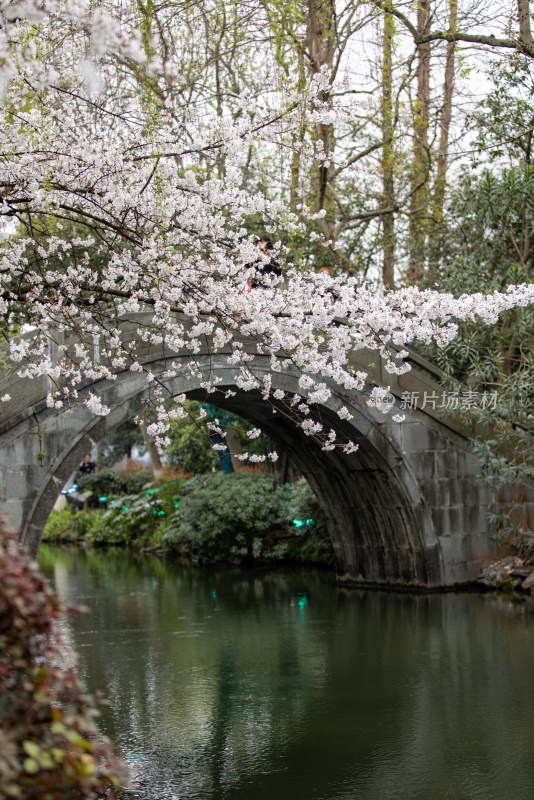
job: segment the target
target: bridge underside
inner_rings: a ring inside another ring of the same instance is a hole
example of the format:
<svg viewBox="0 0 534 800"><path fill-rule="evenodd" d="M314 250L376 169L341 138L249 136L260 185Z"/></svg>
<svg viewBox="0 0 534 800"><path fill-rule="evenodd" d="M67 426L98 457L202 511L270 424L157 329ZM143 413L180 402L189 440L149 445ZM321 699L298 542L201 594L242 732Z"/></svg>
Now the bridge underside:
<svg viewBox="0 0 534 800"><path fill-rule="evenodd" d="M373 582L409 583L415 581L424 585L440 584L439 548L436 542L426 546L422 538L424 508L413 506L397 474L399 463L391 467L366 436L355 436L354 428L341 425L338 416L322 406L320 417L326 429L335 428L342 439L357 441L360 449L353 457L346 456L338 450L323 452L318 444L304 435L280 413L274 415L268 405L257 396L246 393L217 403L224 408L246 418L259 427L288 453L317 496L326 518L337 560L338 574Z"/></svg>

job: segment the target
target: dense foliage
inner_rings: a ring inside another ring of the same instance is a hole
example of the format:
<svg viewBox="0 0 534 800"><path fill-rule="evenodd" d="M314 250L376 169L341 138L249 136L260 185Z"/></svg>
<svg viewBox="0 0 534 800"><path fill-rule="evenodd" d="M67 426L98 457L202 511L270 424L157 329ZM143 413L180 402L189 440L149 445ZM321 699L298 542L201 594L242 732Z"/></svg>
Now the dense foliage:
<svg viewBox="0 0 534 800"><path fill-rule="evenodd" d="M13 539L2 533L0 537L0 796L17 800L64 800L68 798L100 798L125 779L125 772L117 760L109 743L96 728L95 719L98 715L98 705L78 681L74 669L66 662L73 657L62 642L58 624L62 611L37 566L22 553Z"/></svg>
<svg viewBox="0 0 534 800"><path fill-rule="evenodd" d="M110 469L91 473L79 475L77 479L78 490L86 499L87 507L96 508L102 507L102 503L112 498L127 494L133 494L141 492L153 479L152 471L146 469L134 470L114 470Z"/></svg>
<svg viewBox="0 0 534 800"><path fill-rule="evenodd" d="M88 495L85 509L73 512L68 507L60 511L52 511L44 531L44 541L71 541L83 540L97 544L114 544L132 546L155 546L161 537L159 530L161 518L172 513L177 508L185 481L181 476L163 475L155 483L146 471L129 472L108 470L86 476L86 485L94 491ZM105 491L106 495L98 495L98 491Z"/></svg>
<svg viewBox="0 0 534 800"><path fill-rule="evenodd" d="M177 544L184 543L194 551L216 559L230 554L239 560L261 555L262 540L273 525L277 512L277 495L274 490L272 476L236 473L230 476L212 475L198 476L183 495L179 510L170 518L165 538Z"/></svg>
<svg viewBox="0 0 534 800"><path fill-rule="evenodd" d="M530 61L517 55L503 61L491 74L492 89L476 109L473 125L477 146L487 151L486 162L481 171L463 170L452 192L449 211L441 232L440 289L458 294L465 292L497 290L533 281L534 254L532 230L534 216L534 168L531 162L534 75ZM466 321L459 323L459 336L441 349L431 345L426 352L444 371L449 387L461 392L470 391L480 399L462 410L462 417L482 426L475 441L476 450L485 462L484 480L497 488L520 478L531 480L534 476L533 440L534 434L534 317L531 306L505 311L495 327ZM484 391L497 392L497 403L486 408L481 407L480 398Z"/></svg>
<svg viewBox="0 0 534 800"><path fill-rule="evenodd" d="M72 512L68 509L51 514L44 533L44 541L83 541L98 545L111 545L155 549L199 559L239 562L257 559L281 559L321 563L333 566L334 562L331 543L323 515L316 498L306 481L302 478L294 484L277 487L274 476L253 472L239 472L229 475L208 473L186 481L179 477L164 478L137 494L123 495L110 500L107 509Z"/></svg>
<svg viewBox="0 0 534 800"><path fill-rule="evenodd" d="M230 476L212 475L199 476L186 487L178 508L165 524L164 540L168 546L183 547L196 556L216 560L228 560L235 563L262 558L269 558L319 562L333 565L332 546L316 499L303 478L293 486L276 487L270 475L236 473ZM295 514L304 515L295 519Z"/></svg>

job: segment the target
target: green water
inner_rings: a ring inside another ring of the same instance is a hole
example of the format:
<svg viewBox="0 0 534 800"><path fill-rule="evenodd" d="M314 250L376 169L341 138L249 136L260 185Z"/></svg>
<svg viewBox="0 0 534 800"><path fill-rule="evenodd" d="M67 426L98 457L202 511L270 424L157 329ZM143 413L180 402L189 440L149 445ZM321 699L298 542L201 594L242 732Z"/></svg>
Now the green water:
<svg viewBox="0 0 534 800"><path fill-rule="evenodd" d="M145 800L197 799L267 800L530 800L534 795L534 600L518 603L497 596L459 595L412 596L338 590L327 574L303 570L194 569L120 551L64 550L43 547L39 559L64 601L84 604L90 612L70 619L67 634L79 655L79 670L91 690L101 689L112 703L102 723L134 772L135 797Z"/></svg>

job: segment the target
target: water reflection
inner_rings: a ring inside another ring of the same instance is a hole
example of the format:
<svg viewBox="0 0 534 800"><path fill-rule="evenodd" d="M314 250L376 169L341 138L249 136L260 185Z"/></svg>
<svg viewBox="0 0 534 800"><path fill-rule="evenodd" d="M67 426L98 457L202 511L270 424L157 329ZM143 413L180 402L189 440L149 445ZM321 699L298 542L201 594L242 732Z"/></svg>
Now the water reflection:
<svg viewBox="0 0 534 800"><path fill-rule="evenodd" d="M198 570L120 552L42 549L41 561L64 601L89 605L92 613L74 618L70 624L83 676L91 688L102 688L113 704L103 723L135 771L138 797L154 800L217 798L268 800L311 796L320 800L485 800L529 797L534 779L534 706L530 684L534 666L534 617L530 602L520 606L478 595L405 596L339 591L326 575L305 571L248 572L236 569Z"/></svg>

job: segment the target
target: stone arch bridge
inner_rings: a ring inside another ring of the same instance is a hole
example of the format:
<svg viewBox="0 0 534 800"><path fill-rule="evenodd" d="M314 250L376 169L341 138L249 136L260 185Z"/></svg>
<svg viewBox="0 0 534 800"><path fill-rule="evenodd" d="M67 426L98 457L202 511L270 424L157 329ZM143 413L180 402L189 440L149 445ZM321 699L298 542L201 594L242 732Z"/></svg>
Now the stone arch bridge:
<svg viewBox="0 0 534 800"><path fill-rule="evenodd" d="M284 447L313 488L325 513L336 556L338 575L366 583L411 584L427 587L451 586L474 578L493 553L487 515L493 500L489 491L478 485L479 464L469 448L468 433L427 404L424 409L405 410L406 420L399 424L369 408L362 393L336 390L326 405L318 409L323 423L359 444L357 453L323 452L319 446L252 392L240 392L233 383L235 368L227 363L228 352L195 356L205 377L216 375L221 389L234 388L236 395L225 399L223 393L210 396L210 401L251 421ZM118 426L139 412L148 389L143 375L125 370L114 379L85 386L83 392L96 392L111 410L107 417L96 417L81 404L55 412L45 406L50 380L21 378L13 374L0 380L0 397L9 392L11 400L0 404L0 510L9 529L16 530L30 551L36 554L46 520L64 484L88 451ZM379 385L389 385L397 399L405 392L441 396L437 369L418 357L411 372L399 377L383 372L376 355L363 351L354 354L353 366L366 371ZM198 380L185 377L190 353L178 354L146 345L139 360L159 377L175 362L183 364L173 379L162 379L174 396L185 391L189 397L206 398ZM296 373L273 374L273 387L300 394ZM142 319L141 313L125 324L125 335L134 335ZM269 371L268 360L257 355L253 370L260 375ZM522 496L525 514L533 515L534 494ZM340 420L335 412L345 404L353 416L350 422Z"/></svg>

